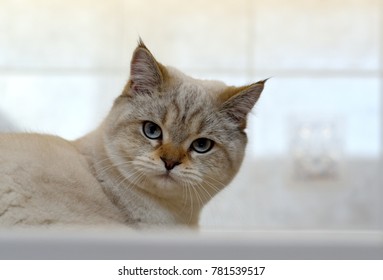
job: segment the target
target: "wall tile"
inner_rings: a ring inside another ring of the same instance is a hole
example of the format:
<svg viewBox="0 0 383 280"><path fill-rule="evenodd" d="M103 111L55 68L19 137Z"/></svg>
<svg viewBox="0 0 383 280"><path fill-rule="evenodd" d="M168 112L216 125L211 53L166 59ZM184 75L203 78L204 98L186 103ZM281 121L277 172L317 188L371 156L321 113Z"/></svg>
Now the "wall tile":
<svg viewBox="0 0 383 280"><path fill-rule="evenodd" d="M291 124L295 119L306 120L331 120L340 123L344 152L349 156L367 156L378 157L382 149L380 135L381 119L379 79L374 78L272 78L268 83L251 117L249 131L250 147L255 156L264 156L268 157L288 154Z"/></svg>
<svg viewBox="0 0 383 280"><path fill-rule="evenodd" d="M5 0L0 2L0 59L0 68L11 69L58 69L67 68L71 70L79 68L107 68L120 67L122 62L122 23L121 0L115 0L111 1L93 0L39 0L35 1L25 0Z"/></svg>
<svg viewBox="0 0 383 280"><path fill-rule="evenodd" d="M216 70L228 69L243 70L248 66L247 57L247 18L248 8L246 0L205 1L201 0L193 1L178 1L174 0L156 1L129 0L125 2L125 32L127 56L125 60L129 59L138 36L142 37L148 47L158 59L166 65L170 65L184 70L189 68Z"/></svg>
<svg viewBox="0 0 383 280"><path fill-rule="evenodd" d="M243 165L241 170L231 185L209 204L205 208L202 215L201 226L206 229L227 228L238 230L254 229L315 230L331 229L336 230L377 230L380 226L381 213L378 208L381 204L379 176L379 162L375 160L350 160L347 164L347 175L345 180L340 182L328 182L324 181L318 182L307 181L303 183L291 181L286 177L289 166L282 158L255 160L248 158ZM273 175L269 175L272 169Z"/></svg>
<svg viewBox="0 0 383 280"><path fill-rule="evenodd" d="M250 77L247 71L207 71L192 69L187 69L183 72L187 75L197 79L208 80L216 80L221 81L228 85L238 86L242 86L244 85L253 83L258 81L251 77Z"/></svg>
<svg viewBox="0 0 383 280"><path fill-rule="evenodd" d="M113 101L121 92L124 82L119 75L104 76L90 75L53 75L49 76L29 75L10 75L5 78L0 78L0 83L5 85L5 90L0 93L0 111L5 118L21 131L45 133L54 134L69 139L74 139L81 136L90 131L98 126L109 110Z"/></svg>
<svg viewBox="0 0 383 280"><path fill-rule="evenodd" d="M254 12L253 16L254 26L253 40L255 41L253 66L257 69L292 70L296 69L301 70L363 70L376 71L379 67L379 50L380 20L379 16L380 4L378 0L309 0L295 0L291 1L281 0L262 1L258 0L254 6Z"/></svg>

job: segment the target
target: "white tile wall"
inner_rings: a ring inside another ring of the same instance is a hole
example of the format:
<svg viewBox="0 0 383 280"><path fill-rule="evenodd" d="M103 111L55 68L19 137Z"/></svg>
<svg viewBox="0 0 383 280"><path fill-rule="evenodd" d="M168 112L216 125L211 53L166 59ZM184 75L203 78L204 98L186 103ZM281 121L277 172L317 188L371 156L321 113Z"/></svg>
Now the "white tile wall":
<svg viewBox="0 0 383 280"><path fill-rule="evenodd" d="M318 77L280 78L276 77L267 82L267 87L256 108L253 129L249 131L249 135L255 140L250 144L256 156L284 155L288 154L290 130L293 119L312 119L312 121L323 119L340 123L344 151L347 156L369 156L378 158L382 151L380 135L381 124L380 117L380 82L378 78L356 77L352 78L344 77L334 78Z"/></svg>
<svg viewBox="0 0 383 280"><path fill-rule="evenodd" d="M0 21L3 26L0 48L0 60L2 68L18 70L19 69L30 69L31 71L41 69L69 69L75 71L79 69L87 69L92 70L100 68L108 68L121 67L121 59L123 51L121 29L123 15L120 1L62 0L6 0L0 2L2 13Z"/></svg>
<svg viewBox="0 0 383 280"><path fill-rule="evenodd" d="M271 159L255 160L248 157L240 173L231 186L218 195L205 209L202 216L202 226L208 228L222 227L233 229L256 229L260 230L269 229L298 229L315 230L319 229L340 230L375 230L381 228L381 213L380 209L381 201L381 185L378 181L381 172L376 160L353 159L346 162L345 173L340 179L330 180L298 181L292 176L291 167L288 161L283 159Z"/></svg>
<svg viewBox="0 0 383 280"><path fill-rule="evenodd" d="M20 131L48 133L63 136L68 139L75 139L87 133L92 129L96 128L105 116L112 105L113 101L121 91L123 87L121 76L111 75L74 75L70 74L62 75L38 75L27 74L25 75L8 75L5 77L0 77L0 84L4 84L5 91L0 94L0 112L5 115Z"/></svg>
<svg viewBox="0 0 383 280"><path fill-rule="evenodd" d="M248 29L248 1L244 0L182 1L173 0L153 1L129 0L124 2L125 19L124 34L130 44L140 35L161 61L168 65L173 65L185 70L190 69L221 71L225 70L229 72L243 71L248 65ZM131 57L130 49L126 56Z"/></svg>
<svg viewBox="0 0 383 280"><path fill-rule="evenodd" d="M196 77L222 80L229 84L240 85L273 76L268 83L260 101L250 118L247 158L239 175L229 189L214 199L203 214L202 223L205 227L266 228L348 228L371 229L383 224L381 217L382 180L378 174L378 157L382 152L382 73L382 32L383 3L378 0L269 0L156 1L146 0L0 0L0 131L14 127L22 130L52 133L71 139L78 137L97 126L128 78L130 56L140 35L158 59L165 64L175 66ZM341 179L333 181L301 182L291 178L291 161L289 154L291 119L334 119L341 124L344 154Z"/></svg>
<svg viewBox="0 0 383 280"><path fill-rule="evenodd" d="M379 23L380 8L378 0L308 0L272 0L270 1L255 1L254 10L255 30L254 28L255 47L254 64L261 69L271 69L275 71L314 70L322 72L332 70L358 71L362 70L375 71L379 70L379 40L380 32Z"/></svg>

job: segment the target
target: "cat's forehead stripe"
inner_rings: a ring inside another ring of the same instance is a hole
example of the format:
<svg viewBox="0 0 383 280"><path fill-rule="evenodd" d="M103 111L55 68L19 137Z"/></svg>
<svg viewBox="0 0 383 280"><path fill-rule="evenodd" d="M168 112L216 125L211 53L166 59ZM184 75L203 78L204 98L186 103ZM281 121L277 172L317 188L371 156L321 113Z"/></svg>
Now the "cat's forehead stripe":
<svg viewBox="0 0 383 280"><path fill-rule="evenodd" d="M162 124L164 124L166 126L171 126L172 122L176 119L177 119L180 113L180 109L174 101L173 99L169 104L165 104L165 110L162 119Z"/></svg>
<svg viewBox="0 0 383 280"><path fill-rule="evenodd" d="M206 98L200 96L206 93L200 91L192 90L188 92L181 88L176 92L166 101L165 108L165 112L163 113L162 122L169 133L173 141L181 142L184 141L192 135L198 135L201 131L202 124L206 115L205 111L210 110ZM202 99L203 101L198 102L197 99Z"/></svg>

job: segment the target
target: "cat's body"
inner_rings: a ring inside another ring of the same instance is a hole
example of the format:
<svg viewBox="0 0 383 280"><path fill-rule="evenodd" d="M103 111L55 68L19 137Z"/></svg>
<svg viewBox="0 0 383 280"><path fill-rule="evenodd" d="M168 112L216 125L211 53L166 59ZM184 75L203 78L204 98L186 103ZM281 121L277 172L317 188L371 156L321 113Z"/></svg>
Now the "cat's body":
<svg viewBox="0 0 383 280"><path fill-rule="evenodd" d="M108 224L137 226L154 225L197 225L200 211L209 200L232 180L241 165L247 140L245 132L247 114L258 99L263 87L264 81L241 88L229 87L219 82L196 80L186 76L177 70L158 63L141 41L132 58L130 79L121 96L117 98L113 107L106 119L96 130L75 141L67 141L55 136L32 134L0 134L0 226L29 225L89 225Z"/></svg>
<svg viewBox="0 0 383 280"><path fill-rule="evenodd" d="M124 222L124 217L104 194L100 184L92 174L86 159L82 156L73 144L58 137L33 134L8 134L0 136L0 225L7 226L29 224L33 225L68 224L83 224L106 223L116 221Z"/></svg>

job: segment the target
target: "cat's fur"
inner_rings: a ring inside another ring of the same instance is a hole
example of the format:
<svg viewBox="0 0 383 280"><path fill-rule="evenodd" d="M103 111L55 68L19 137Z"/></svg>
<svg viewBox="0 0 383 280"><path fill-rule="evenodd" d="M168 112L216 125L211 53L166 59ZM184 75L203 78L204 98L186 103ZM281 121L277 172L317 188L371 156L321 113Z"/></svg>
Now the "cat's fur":
<svg viewBox="0 0 383 280"><path fill-rule="evenodd" d="M116 100L108 116L96 130L73 142L55 136L36 134L0 134L0 226L29 225L72 225L123 224L134 226L147 225L181 225L196 226L203 206L232 180L241 165L247 140L245 132L247 116L263 90L264 81L242 87L229 87L220 82L193 79L170 67L166 67L156 61L141 40L132 57L130 78L123 92ZM162 138L151 140L142 132L145 121L153 122L161 128ZM192 149L193 140L204 138L214 141L213 149L205 153L199 153Z"/></svg>

